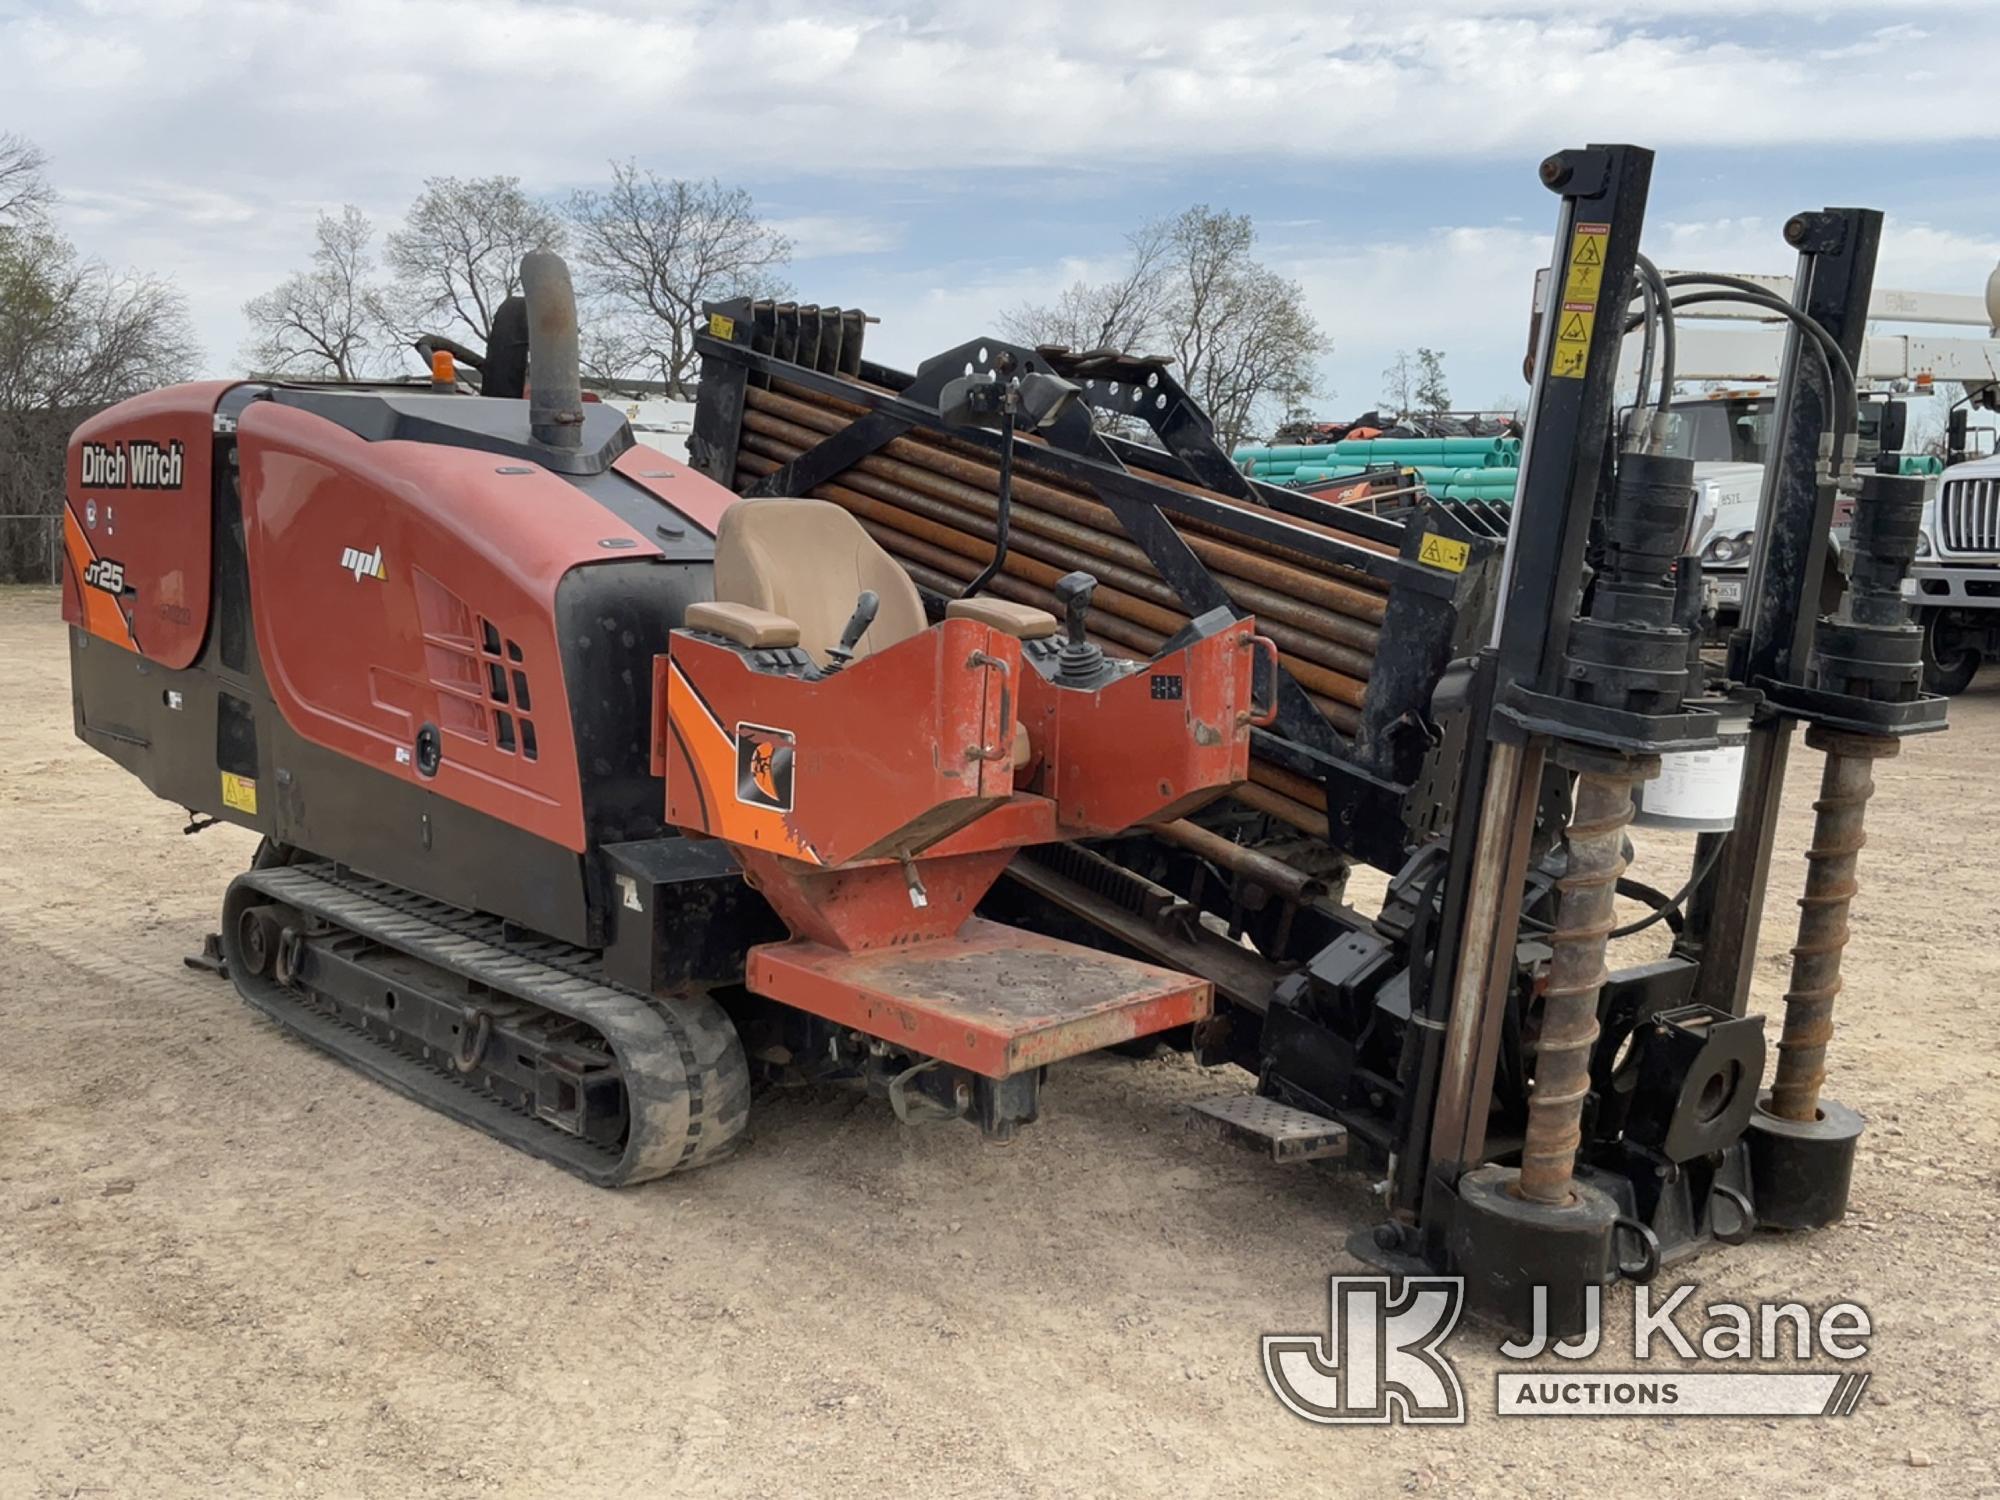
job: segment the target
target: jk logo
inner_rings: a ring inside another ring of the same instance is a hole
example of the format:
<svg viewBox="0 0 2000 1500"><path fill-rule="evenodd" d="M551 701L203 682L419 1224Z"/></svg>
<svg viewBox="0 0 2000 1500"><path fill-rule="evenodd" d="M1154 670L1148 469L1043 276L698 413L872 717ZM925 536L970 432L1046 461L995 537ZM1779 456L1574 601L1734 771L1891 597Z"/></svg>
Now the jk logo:
<svg viewBox="0 0 2000 1500"><path fill-rule="evenodd" d="M1455 1328L1463 1309L1463 1279L1440 1277L1335 1276L1330 1278L1330 1324L1325 1338L1309 1334L1272 1334L1261 1339L1265 1378L1280 1401L1296 1415L1318 1424L1463 1424L1467 1418L1463 1391L1455 1368L1439 1347Z"/></svg>

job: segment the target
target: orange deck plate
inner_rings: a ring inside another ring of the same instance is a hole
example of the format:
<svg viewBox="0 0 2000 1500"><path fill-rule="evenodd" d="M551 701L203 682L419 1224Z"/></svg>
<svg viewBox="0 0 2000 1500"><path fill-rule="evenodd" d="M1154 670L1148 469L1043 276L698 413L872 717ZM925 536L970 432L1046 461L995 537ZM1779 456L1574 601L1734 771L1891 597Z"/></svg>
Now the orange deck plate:
<svg viewBox="0 0 2000 1500"><path fill-rule="evenodd" d="M751 951L747 983L754 992L984 1076L998 1078L1206 1018L1213 1006L1210 982L1152 965L975 918L955 938L850 953L801 940L757 947Z"/></svg>

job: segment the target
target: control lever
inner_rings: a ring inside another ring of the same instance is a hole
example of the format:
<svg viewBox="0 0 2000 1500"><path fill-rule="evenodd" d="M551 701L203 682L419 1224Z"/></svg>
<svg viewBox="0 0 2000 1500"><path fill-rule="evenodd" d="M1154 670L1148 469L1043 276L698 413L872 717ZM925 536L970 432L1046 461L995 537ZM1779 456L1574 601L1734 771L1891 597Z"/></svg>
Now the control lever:
<svg viewBox="0 0 2000 1500"><path fill-rule="evenodd" d="M874 590L863 590L858 596L855 608L844 628L837 644L830 648L827 653L829 660L821 675L830 675L844 668L852 659L861 638L873 624L879 612L880 598Z"/></svg>
<svg viewBox="0 0 2000 1500"><path fill-rule="evenodd" d="M1095 676L1104 661L1102 648L1086 639L1086 619L1098 581L1090 573L1080 570L1064 575L1053 588L1054 597L1064 610L1066 639L1059 656L1059 676L1064 680L1075 682L1086 681Z"/></svg>

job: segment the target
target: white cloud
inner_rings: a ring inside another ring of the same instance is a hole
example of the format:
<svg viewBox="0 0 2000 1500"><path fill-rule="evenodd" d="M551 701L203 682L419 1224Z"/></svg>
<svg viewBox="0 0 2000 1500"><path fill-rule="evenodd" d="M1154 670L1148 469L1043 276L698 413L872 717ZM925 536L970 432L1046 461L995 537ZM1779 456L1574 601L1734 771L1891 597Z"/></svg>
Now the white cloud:
<svg viewBox="0 0 2000 1500"><path fill-rule="evenodd" d="M882 319L867 335L869 357L895 367L913 371L924 359L972 339L999 332L999 315L1018 304L1048 300L1054 291L1075 281L1107 278L1119 267L1116 250L1100 258L1065 258L1051 262L1003 266L981 263L957 263L912 270L870 269L827 283L800 275L800 294L819 301L859 307Z"/></svg>
<svg viewBox="0 0 2000 1500"><path fill-rule="evenodd" d="M505 165L529 177L575 178L626 152L729 171L811 170L1160 160L1178 153L1347 159L1360 141L1374 157L1535 152L1582 136L1654 141L1878 139L1880 124L1866 112L1831 108L1851 46L1895 48L1922 34L1905 24L1861 30L1840 17L1881 18L1883 0L1657 0L1607 13L1580 0L1434 0L1390 13L1301 15L1296 5L1250 2L1224 11L1174 0L931 6L919 22L849 5L763 0L723 7L535 4L527 0L230 0L168 9L144 0L101 0L71 13L33 12L0 23L0 71L10 99L56 153L176 173L309 169L347 184ZM1924 50L1933 78L1923 107L1896 113L1898 139L1950 139L1990 133L1990 78L1980 42L2000 39L2000 18L1974 10L1954 18L1952 47ZM1766 22L1759 44L1699 32L1697 21ZM210 149L190 156L183 135L192 127Z"/></svg>
<svg viewBox="0 0 2000 1500"><path fill-rule="evenodd" d="M1814 56L1827 60L1845 60L1876 55L1897 47L1913 46L1929 38L1933 33L1913 24L1903 23L1877 29L1861 39L1846 45L1819 50Z"/></svg>
<svg viewBox="0 0 2000 1500"><path fill-rule="evenodd" d="M1356 415L1381 395L1381 376L1398 351L1429 346L1444 351L1454 397L1464 405L1486 405L1505 392L1525 394L1521 362L1526 351L1534 274L1552 255L1551 233L1509 225L1436 229L1418 237L1349 244L1326 251L1279 247L1271 259L1303 285L1314 314L1335 339L1335 350L1325 365L1329 414ZM1878 287L1980 296L2000 257L2000 235L1972 235L1892 218L1885 225L1876 278ZM1646 228L1646 248L1662 267L1741 274L1790 274L1797 257L1782 241L1782 220L1745 217L1695 221L1651 220ZM1936 336L1978 336L1976 329L1915 329ZM1906 331L1886 322L1876 332Z"/></svg>
<svg viewBox="0 0 2000 1500"><path fill-rule="evenodd" d="M858 181L851 205L785 217L802 256L902 255L916 207L896 201L898 183L920 174L974 183L992 166L1061 168L1042 201L1093 191L1082 169L1212 179L1240 163L1291 162L1303 187L1291 223L1270 223L1343 346L1334 363L1344 398L1373 378L1348 366L1403 327L1428 327L1497 368L1524 315L1517 273L1541 254L1529 228L1441 230L1393 245L1310 241L1351 221L1311 200L1313 186L1439 159L1505 162L1518 171L1554 146L1627 138L1657 146L1881 142L1882 110L1838 107L1862 82L1876 101L1910 90L1891 127L1900 143L1990 139L1998 15L1988 6L1953 13L1948 47L1922 37L1937 8L1907 0L1639 0L1609 11L1595 0L1438 0L1370 12L1251 0L1220 8L1205 0L1024 0L1002 7L942 0L897 15L857 0L679 0L89 0L62 10L0 8L0 94L51 155L69 228L94 254L174 274L188 291L218 368L237 346L237 304L301 260L314 213L351 200L388 225L429 174L510 172L549 192L603 176L606 158L631 156L667 174ZM1056 267L942 267L872 283L910 302L881 310L923 326L985 298L1048 294ZM1004 207L985 194L965 207L1005 224ZM1743 181L1728 190L1754 203L1765 185Z"/></svg>
<svg viewBox="0 0 2000 1500"><path fill-rule="evenodd" d="M794 262L802 262L825 257L881 253L894 250L901 244L907 226L899 222L856 215L804 214L774 217L768 221L770 227L783 235L791 242Z"/></svg>

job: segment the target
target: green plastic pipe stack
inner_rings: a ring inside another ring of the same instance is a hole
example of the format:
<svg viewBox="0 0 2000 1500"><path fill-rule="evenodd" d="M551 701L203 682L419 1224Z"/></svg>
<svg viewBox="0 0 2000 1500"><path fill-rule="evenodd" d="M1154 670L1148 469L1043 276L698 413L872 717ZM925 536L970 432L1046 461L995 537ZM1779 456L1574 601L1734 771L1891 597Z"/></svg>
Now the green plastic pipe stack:
<svg viewBox="0 0 2000 1500"><path fill-rule="evenodd" d="M1233 455L1235 461L1314 462L1330 458L1365 459L1380 462L1405 462L1438 461L1449 458L1460 465L1483 464L1489 466L1507 465L1517 461L1520 449L1519 439L1500 437L1450 437L1446 438L1380 439L1348 440L1333 444L1270 447L1254 445L1238 448Z"/></svg>
<svg viewBox="0 0 2000 1500"><path fill-rule="evenodd" d="M1500 437L1454 437L1418 439L1361 439L1321 445L1275 446L1250 445L1236 449L1232 456L1243 473L1277 485L1305 485L1352 477L1370 468L1394 467L1415 473L1432 495L1444 499L1479 499L1494 503L1512 503L1518 480L1520 440Z"/></svg>

